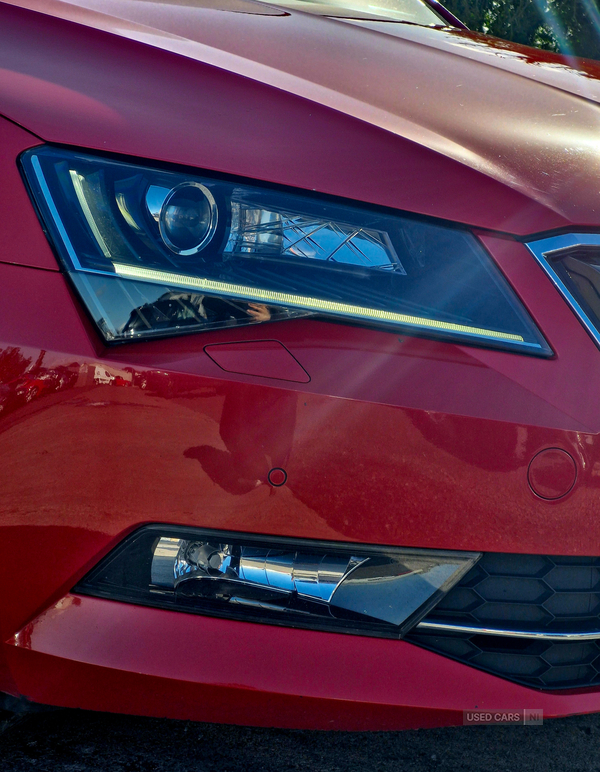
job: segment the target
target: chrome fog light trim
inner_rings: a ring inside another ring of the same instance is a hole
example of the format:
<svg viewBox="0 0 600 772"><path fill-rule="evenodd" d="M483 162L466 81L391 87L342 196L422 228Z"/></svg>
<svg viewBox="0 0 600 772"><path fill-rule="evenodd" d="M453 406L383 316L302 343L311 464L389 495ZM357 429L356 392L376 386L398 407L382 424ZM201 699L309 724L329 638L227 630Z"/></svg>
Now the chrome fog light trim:
<svg viewBox="0 0 600 772"><path fill-rule="evenodd" d="M413 628L479 559L480 553L438 551L292 539L158 525L144 527L128 537L74 588L74 592L192 613L271 623L399 638Z"/></svg>
<svg viewBox="0 0 600 772"><path fill-rule="evenodd" d="M554 641L590 641L600 640L600 630L592 631L567 631L563 632L539 630L523 630L507 628L489 627L481 625L468 625L428 621L421 621L416 627L416 632L435 632L455 634L482 635L509 638Z"/></svg>

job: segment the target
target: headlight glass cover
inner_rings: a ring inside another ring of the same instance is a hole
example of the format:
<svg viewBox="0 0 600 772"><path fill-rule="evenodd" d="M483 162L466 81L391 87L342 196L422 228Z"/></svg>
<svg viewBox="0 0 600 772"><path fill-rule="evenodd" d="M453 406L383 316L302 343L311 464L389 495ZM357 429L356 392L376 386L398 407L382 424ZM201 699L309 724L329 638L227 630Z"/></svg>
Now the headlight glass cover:
<svg viewBox="0 0 600 772"><path fill-rule="evenodd" d="M28 151L21 157L24 173L51 240L91 316L108 343L314 315L374 325L420 334L544 355L552 352L477 239L466 230L314 197L177 170L173 171L45 146Z"/></svg>

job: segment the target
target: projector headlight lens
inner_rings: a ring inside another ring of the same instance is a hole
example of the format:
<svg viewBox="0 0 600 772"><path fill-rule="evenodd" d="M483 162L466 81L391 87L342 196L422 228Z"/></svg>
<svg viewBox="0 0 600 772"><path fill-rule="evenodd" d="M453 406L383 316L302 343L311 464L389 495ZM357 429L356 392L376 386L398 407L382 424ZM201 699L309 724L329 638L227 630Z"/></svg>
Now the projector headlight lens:
<svg viewBox="0 0 600 772"><path fill-rule="evenodd" d="M186 182L176 186L166 196L160 211L158 223L161 237L167 248L177 255L186 256L198 254L209 244L216 231L218 219L217 205L211 192L203 184Z"/></svg>
<svg viewBox="0 0 600 772"><path fill-rule="evenodd" d="M144 527L129 537L74 588L74 592L187 612L262 622L392 637L399 637L412 628L479 559L479 553L373 547L218 532L157 525Z"/></svg>
<svg viewBox="0 0 600 772"><path fill-rule="evenodd" d="M466 230L324 199L178 171L172 171L42 146L22 155L22 167L50 238L105 341L113 342L315 315L449 339L544 355L553 353L477 239Z"/></svg>

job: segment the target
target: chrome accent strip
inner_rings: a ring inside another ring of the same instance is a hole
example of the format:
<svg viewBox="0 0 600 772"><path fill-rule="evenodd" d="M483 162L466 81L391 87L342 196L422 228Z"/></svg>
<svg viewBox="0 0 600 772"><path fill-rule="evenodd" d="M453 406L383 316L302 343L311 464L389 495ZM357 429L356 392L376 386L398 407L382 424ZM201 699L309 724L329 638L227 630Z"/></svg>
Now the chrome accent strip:
<svg viewBox="0 0 600 772"><path fill-rule="evenodd" d="M186 181L177 185L170 190L164 200L159 215L158 224L161 237L164 243L170 251L177 255L186 256L197 255L211 241L217 229L218 221L218 208L215 199L209 189L204 185L195 181ZM180 192L187 188L192 188L200 191L204 196L208 204L210 215L210 219L208 228L204 236L194 247L185 249L179 249L170 238L168 234L168 229L166 221L168 217L167 208L174 197Z"/></svg>
<svg viewBox="0 0 600 772"><path fill-rule="evenodd" d="M534 631L507 630L499 628L490 628L474 626L422 621L412 631L431 631L485 635L526 639L567 642L593 640L600 640L600 630L587 632L556 632Z"/></svg>
<svg viewBox="0 0 600 772"><path fill-rule="evenodd" d="M581 246L600 246L600 234L589 233L587 234L569 233L526 243L526 245L550 279L579 319L598 347L600 347L600 332L572 294L552 268L546 257L559 250Z"/></svg>

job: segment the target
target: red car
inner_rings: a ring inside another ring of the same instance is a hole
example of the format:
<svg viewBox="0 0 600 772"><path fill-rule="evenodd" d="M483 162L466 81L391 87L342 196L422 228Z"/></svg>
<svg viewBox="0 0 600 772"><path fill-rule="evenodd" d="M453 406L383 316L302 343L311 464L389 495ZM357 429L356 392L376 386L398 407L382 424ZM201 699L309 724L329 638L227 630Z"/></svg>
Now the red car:
<svg viewBox="0 0 600 772"><path fill-rule="evenodd" d="M197 720L300 728L387 729L462 724L465 711L543 712L546 717L600 710L600 152L600 67L470 33L438 4L404 0L391 8L303 2L99 0L17 0L0 3L0 405L0 689L6 700ZM13 384L41 384L33 399L19 398Z"/></svg>

